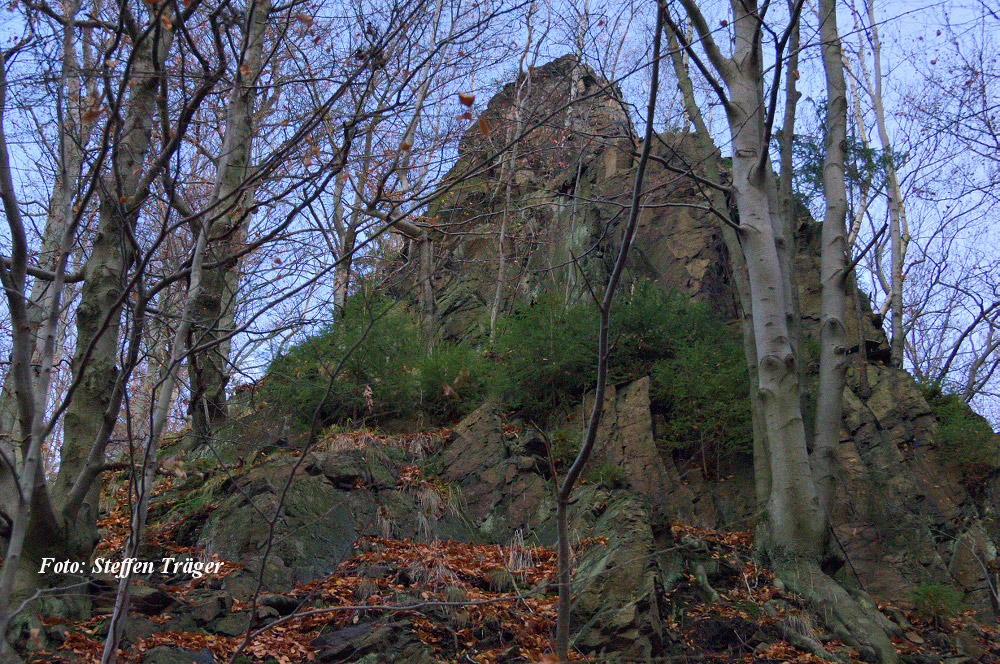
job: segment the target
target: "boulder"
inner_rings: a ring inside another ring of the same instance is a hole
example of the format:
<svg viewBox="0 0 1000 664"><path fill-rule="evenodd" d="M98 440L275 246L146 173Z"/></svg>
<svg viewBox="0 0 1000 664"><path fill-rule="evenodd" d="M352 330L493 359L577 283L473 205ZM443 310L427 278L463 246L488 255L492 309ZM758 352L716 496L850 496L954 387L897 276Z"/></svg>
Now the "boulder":
<svg viewBox="0 0 1000 664"><path fill-rule="evenodd" d="M313 640L311 644L316 650L316 661L322 663L337 664L349 662L372 664L393 664L397 662L411 662L415 664L431 664L436 661L429 648L418 640L411 629L408 620L391 618L385 621L350 626L337 630L325 633Z"/></svg>
<svg viewBox="0 0 1000 664"><path fill-rule="evenodd" d="M419 505L419 496L399 483L397 466L380 451L373 449L309 454L285 491L292 465L280 457L250 471L238 479L207 520L201 531L199 544L224 559L245 562L248 569L230 574L223 580L224 590L244 601L253 594L257 584L257 572L269 539L272 546L265 566L264 591L288 591L294 584L324 577L349 555L355 542L362 536L375 535L415 539L441 538L468 539L470 531L460 515L444 508L422 520L414 517L425 512ZM274 520L274 512L280 502L281 514Z"/></svg>
<svg viewBox="0 0 1000 664"><path fill-rule="evenodd" d="M443 451L441 457L441 475L445 481L455 483L460 489L466 515L479 530L480 537L489 541L506 542L516 530L530 527L539 505L552 490L543 477L536 472L537 466L535 458L517 453L516 433L505 434L501 411L491 403L486 403L467 417L455 427L452 438Z"/></svg>

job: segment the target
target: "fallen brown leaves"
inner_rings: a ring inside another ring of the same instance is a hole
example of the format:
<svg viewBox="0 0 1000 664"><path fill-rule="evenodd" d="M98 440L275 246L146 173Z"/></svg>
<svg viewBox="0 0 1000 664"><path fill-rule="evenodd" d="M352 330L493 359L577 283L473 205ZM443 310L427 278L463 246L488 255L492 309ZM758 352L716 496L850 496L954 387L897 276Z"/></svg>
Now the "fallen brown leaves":
<svg viewBox="0 0 1000 664"><path fill-rule="evenodd" d="M419 611L408 612L412 630L419 640L437 651L441 662L496 662L502 651L506 660L516 656L538 662L548 650L556 613L556 596L547 594L546 585L556 576L556 552L540 547L524 547L524 551L514 552L508 547L441 541L426 543L380 538L360 540L356 554L340 565L336 573L324 579L297 587L295 593L322 597L333 606L358 604L357 591L361 583L374 581L377 591L365 598L364 603L371 607L419 605ZM456 630L430 613L435 608L462 612L461 621L466 627ZM505 591L497 591L497 574L510 574L515 587ZM334 614L333 621L342 626L359 620L358 614ZM511 559L530 560L531 564L511 571L506 565ZM369 578L370 570L388 570L382 578ZM496 641L506 638L502 648Z"/></svg>
<svg viewBox="0 0 1000 664"><path fill-rule="evenodd" d="M253 661L276 660L280 663L312 661L316 656L311 642L324 631L384 617L383 607L403 607L391 609L422 643L430 647L440 663L475 662L494 664L499 661L550 661L550 640L556 614L556 597L547 590L556 575L556 553L548 548L523 546L517 552L505 547L445 541L426 543L380 538L368 538L358 541L355 553L328 577L293 588L292 595L307 602L302 615L285 620L255 637L243 652ZM203 633L164 631L139 640L118 658L124 664L137 664L148 650L162 644L197 652L208 649L219 663L227 661L243 639ZM97 619L78 625L60 648L83 662L98 662L102 646ZM497 576L507 574L511 584L498 590ZM531 561L518 569L507 569L509 560ZM578 550L601 543L596 539L579 543ZM248 609L247 603L233 602L233 611ZM384 571L381 576L372 576L372 570ZM459 614L459 620L442 619Z"/></svg>
<svg viewBox="0 0 1000 664"><path fill-rule="evenodd" d="M550 549L520 544L506 547L446 541L424 543L375 537L358 540L353 554L327 577L295 587L290 593L303 607L300 613L260 632L243 652L254 663L271 659L281 664L313 661L323 646L322 635L350 626L389 620L427 646L439 662L497 664L556 661L549 646L556 615L556 553ZM666 534L682 554L687 572L661 597L662 634L672 653L700 662L755 664L820 664L823 660L790 644L783 629L789 624L810 625L809 608L802 598L773 586L774 574L754 562L752 535L748 532L722 532L671 523ZM937 625L908 614L912 627L893 641L901 655L943 655L955 634L965 633L965 648L979 648L982 663L1000 663L997 629L976 624L967 613ZM226 662L243 638L190 632L162 631L137 641L119 660L124 664L138 664L146 651L163 644L196 652L210 651L217 662ZM372 444L404 446L420 451L433 449L451 433L445 430L428 435L387 437L368 432L351 432L326 439L327 447L341 449ZM98 617L72 626L61 650L75 661L97 662L102 648ZM128 525L127 496L119 489L110 517L101 522L107 534L101 550L120 551ZM423 477L416 465L400 467L400 489L445 491L439 480ZM854 662L857 653L826 635L812 634L826 649ZM718 601L707 601L705 588L695 572L696 564L706 568ZM160 543L183 521L174 519L155 531ZM576 552L605 543L598 538L579 543ZM182 599L188 589L170 587L169 591ZM235 601L232 611L248 611L248 604ZM159 492L170 486L168 479L157 486ZM153 617L153 623L167 622L167 616ZM254 630L267 626L257 619ZM574 652L572 659L586 661Z"/></svg>

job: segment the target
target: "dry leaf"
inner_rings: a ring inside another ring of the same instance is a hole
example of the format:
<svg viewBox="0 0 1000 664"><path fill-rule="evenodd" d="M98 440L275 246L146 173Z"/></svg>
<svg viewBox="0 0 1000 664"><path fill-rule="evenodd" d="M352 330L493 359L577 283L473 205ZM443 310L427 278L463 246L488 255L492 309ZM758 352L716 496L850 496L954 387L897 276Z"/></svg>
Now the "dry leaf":
<svg viewBox="0 0 1000 664"><path fill-rule="evenodd" d="M471 121L473 118L471 112L467 111L459 115L457 119L462 120L467 120Z"/></svg>
<svg viewBox="0 0 1000 664"><path fill-rule="evenodd" d="M458 96L461 104L467 107L471 107L475 100L475 95L471 93L459 93Z"/></svg>
<svg viewBox="0 0 1000 664"><path fill-rule="evenodd" d="M163 28L168 30L172 29L172 23L171 19L164 14L160 14L160 22Z"/></svg>
<svg viewBox="0 0 1000 664"><path fill-rule="evenodd" d="M295 16L296 20L308 27L312 25L314 21L312 17L307 14L303 13L297 13Z"/></svg>
<svg viewBox="0 0 1000 664"><path fill-rule="evenodd" d="M488 136L490 132L490 128L484 118L480 114L477 118L477 122L480 130L484 136Z"/></svg>
<svg viewBox="0 0 1000 664"><path fill-rule="evenodd" d="M239 72L242 77L247 78L251 76L253 72L251 67L248 64L244 64L239 67Z"/></svg>
<svg viewBox="0 0 1000 664"><path fill-rule="evenodd" d="M404 140L400 142L399 149L402 153L408 151L412 148L412 143L404 139Z"/></svg>

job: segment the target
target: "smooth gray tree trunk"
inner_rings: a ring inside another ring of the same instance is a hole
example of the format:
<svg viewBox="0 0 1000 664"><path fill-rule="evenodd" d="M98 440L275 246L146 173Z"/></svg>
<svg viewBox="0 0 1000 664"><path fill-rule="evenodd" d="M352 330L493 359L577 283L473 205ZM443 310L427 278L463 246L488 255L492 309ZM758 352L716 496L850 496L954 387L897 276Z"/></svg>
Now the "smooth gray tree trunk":
<svg viewBox="0 0 1000 664"><path fill-rule="evenodd" d="M271 1L249 2L240 62L237 69L235 86L229 100L222 150L218 158L216 179L209 205L199 221L208 228L208 243L202 288L194 305L189 374L191 381L190 413L197 445L206 442L217 425L227 417L226 388L230 379L229 352L234 331L240 272L239 252L244 247L254 192L254 188L247 180L252 154L254 108L259 82L266 28Z"/></svg>
<svg viewBox="0 0 1000 664"><path fill-rule="evenodd" d="M843 271L846 259L843 243L841 201L834 195L828 220L841 219L841 229L827 228L823 245L825 286L823 332L825 371L819 387L826 393L817 398L825 412L816 416L824 425L822 448L811 459L802 408L799 365L792 322L801 320L797 307L794 264L790 259L788 218L784 215L769 155L769 131L774 109L765 94L760 21L756 3L733 0L733 55L723 56L705 19L694 0L680 0L697 31L711 68L704 68L726 110L733 154L732 189L739 215L739 239L747 270L757 371L756 389L760 403L765 441L755 443L757 477L765 466L770 479L765 513L757 534L771 566L788 585L825 609L827 623L842 638L885 663L896 663L896 652L877 618L868 615L842 588L822 571L822 564L830 557L828 512L832 490L832 441L838 442L843 381ZM824 61L828 74L831 115L845 110L842 66L833 0L823 0L821 8ZM836 155L847 146L838 141L828 162L827 177L843 176L843 159ZM846 127L846 117L836 122L838 127Z"/></svg>
<svg viewBox="0 0 1000 664"><path fill-rule="evenodd" d="M62 541L47 537L37 541L57 543L75 555L88 556L97 540L97 483L91 483L85 497L69 498L97 449L104 450L112 423L117 419L117 409L110 407L119 372L121 314L125 303L128 273L135 258L135 250L129 239L133 233L138 209L148 195L148 190L140 190L146 158L151 148L153 125L161 82L162 65L170 49L173 33L162 25L145 34L136 46L130 76L133 81L109 172L104 178L100 191L97 232L84 271L84 280L76 316L76 348L71 366L76 389L66 410L60 464L53 491L60 509Z"/></svg>

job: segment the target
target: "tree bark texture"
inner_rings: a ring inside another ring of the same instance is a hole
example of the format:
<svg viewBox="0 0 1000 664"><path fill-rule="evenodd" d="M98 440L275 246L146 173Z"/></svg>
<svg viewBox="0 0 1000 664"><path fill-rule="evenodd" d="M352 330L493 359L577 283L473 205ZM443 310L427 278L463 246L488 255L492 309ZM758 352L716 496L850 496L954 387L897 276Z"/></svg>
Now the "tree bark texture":
<svg viewBox="0 0 1000 664"><path fill-rule="evenodd" d="M254 186L247 182L250 165L254 123L254 107L261 69L266 28L271 1L249 3L240 60L237 64L236 82L229 100L222 150L217 162L216 178L211 199L198 222L208 228L208 243L202 288L194 304L190 346L191 350L189 372L191 382L190 411L197 446L210 439L213 428L227 417L226 388L230 379L229 351L234 330L240 271L239 251L244 247L254 192Z"/></svg>
<svg viewBox="0 0 1000 664"><path fill-rule="evenodd" d="M134 229L137 211L149 193L138 189L152 142L152 127L165 59L171 45L173 33L161 26L143 36L136 45L130 75L133 82L119 135L112 153L110 171L102 180L98 210L98 226L90 255L84 268L84 280L76 316L76 348L72 362L73 379L77 386L64 417L64 438L54 492L61 505L65 541L69 551L88 556L96 542L97 488L96 483L80 504L65 503L72 488L83 473L93 449L106 447L108 433L118 415L117 408L109 408L117 381L122 379L119 368L121 318L129 286L129 271L135 258Z"/></svg>

